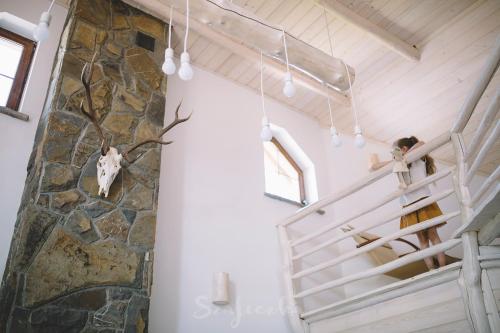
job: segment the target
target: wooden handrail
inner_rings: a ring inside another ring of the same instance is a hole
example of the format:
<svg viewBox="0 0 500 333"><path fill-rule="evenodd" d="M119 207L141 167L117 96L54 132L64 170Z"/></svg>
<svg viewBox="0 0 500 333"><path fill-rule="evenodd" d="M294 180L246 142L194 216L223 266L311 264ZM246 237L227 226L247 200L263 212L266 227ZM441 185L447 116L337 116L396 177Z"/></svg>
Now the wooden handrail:
<svg viewBox="0 0 500 333"><path fill-rule="evenodd" d="M345 189L333 194L327 196L322 199L299 210L296 213L280 222L276 225L282 225L287 226L300 220L314 212L342 199L379 180L392 172L392 165L389 164L357 181L353 184ZM411 163L421 158L436 149L442 146L450 141L451 135L447 130L446 132L412 151L407 156L407 162Z"/></svg>
<svg viewBox="0 0 500 333"><path fill-rule="evenodd" d="M480 99L498 67L500 62L500 37L498 37L492 52L483 68L477 81L473 88L470 92L465 101L454 124L451 129L451 133L459 133L463 131Z"/></svg>
<svg viewBox="0 0 500 333"><path fill-rule="evenodd" d="M460 244L462 239L452 239L447 241L420 251L412 253L408 255L385 264L371 269L350 275L303 291L293 296L296 298L303 298L309 296L337 287L344 285L348 283L386 273L396 268L401 267L416 261L432 256L450 249Z"/></svg>
<svg viewBox="0 0 500 333"><path fill-rule="evenodd" d="M419 251L420 249L418 246L411 242L403 238L397 238L393 240L396 241L398 241L406 244L413 248L414 250ZM356 245L356 248L360 248L367 245L372 243L382 238L380 237L375 237L377 238L370 239L360 244Z"/></svg>
<svg viewBox="0 0 500 333"><path fill-rule="evenodd" d="M397 190L386 196L372 205L358 213L350 217L339 222L332 222L322 227L291 242L291 246L294 247L324 234L329 231L346 224L374 210L379 208L402 195L420 189L420 188L445 177L451 173L454 169L454 166L440 171L435 174L408 186L408 188L404 190Z"/></svg>
<svg viewBox="0 0 500 333"><path fill-rule="evenodd" d="M347 260L360 255L381 246L389 241L394 240L397 238L418 232L437 225L457 216L461 213L457 211L449 214L439 216L397 231L391 234L381 238L361 248L350 251L333 259L304 270L293 275L291 279L297 279L323 270L337 265Z"/></svg>
<svg viewBox="0 0 500 333"><path fill-rule="evenodd" d="M500 166L497 166L497 167L493 173L485 180L481 186L474 195L471 201L471 205L474 206L479 200L490 188L493 183L497 182L497 181L500 176Z"/></svg>
<svg viewBox="0 0 500 333"><path fill-rule="evenodd" d="M359 233L390 222L404 215L409 214L428 205L432 203L440 200L454 193L453 189L448 190L419 201L408 206L396 213L393 213L382 218L373 223L367 224L360 227L347 232L342 235L337 236L325 241L320 244L309 249L294 256L292 259L296 260L301 258L312 254L324 248L334 244L342 240L357 234Z"/></svg>
<svg viewBox="0 0 500 333"><path fill-rule="evenodd" d="M470 143L466 150L464 158L465 160L469 160L471 158L475 155L477 150L480 146L480 144L484 137L487 133L489 127L495 122L493 122L499 110L500 104L500 91L497 91L495 95L492 99L487 109L483 115L480 123L478 127L475 131L473 138Z"/></svg>
<svg viewBox="0 0 500 333"><path fill-rule="evenodd" d="M490 150L496 142L500 134L500 120L498 120L494 128L487 139L474 160L470 168L467 172L464 183L468 185L486 157Z"/></svg>

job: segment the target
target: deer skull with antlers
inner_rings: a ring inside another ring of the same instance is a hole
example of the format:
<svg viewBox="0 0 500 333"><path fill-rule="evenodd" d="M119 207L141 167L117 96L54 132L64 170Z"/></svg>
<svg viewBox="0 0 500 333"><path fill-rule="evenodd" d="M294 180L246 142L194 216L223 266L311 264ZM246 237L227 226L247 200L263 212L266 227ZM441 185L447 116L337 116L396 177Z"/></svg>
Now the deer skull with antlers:
<svg viewBox="0 0 500 333"><path fill-rule="evenodd" d="M174 141L162 141L162 136L167 132L177 125L190 119L191 114L185 118L179 118L179 112L182 101L176 108L174 121L160 131L158 135L146 139L126 148L120 153L117 148L111 147L101 128L92 103L90 87L96 53L93 57L91 63L86 63L82 71L81 77L81 81L84 87L87 104L87 111L84 105L83 99L80 105L81 112L92 122L101 141L101 155L97 163L97 181L99 186L98 195L104 194L107 198L111 185L122 167L121 162L124 159L130 163L136 161L129 158L129 154L134 150L143 145L150 143L158 143L164 145L170 144Z"/></svg>

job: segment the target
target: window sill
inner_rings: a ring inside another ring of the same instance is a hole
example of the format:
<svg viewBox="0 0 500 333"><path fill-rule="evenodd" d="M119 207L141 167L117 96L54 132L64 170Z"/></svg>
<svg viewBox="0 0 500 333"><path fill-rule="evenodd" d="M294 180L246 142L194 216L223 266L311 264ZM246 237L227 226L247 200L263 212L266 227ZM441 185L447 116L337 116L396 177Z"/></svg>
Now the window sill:
<svg viewBox="0 0 500 333"><path fill-rule="evenodd" d="M29 121L29 116L26 114L22 113L18 111L15 111L11 109L6 107L0 106L0 113L3 114L7 115L14 118L25 121Z"/></svg>
<svg viewBox="0 0 500 333"><path fill-rule="evenodd" d="M268 197L269 198L277 200L296 206L300 208L303 208L307 206L299 202L295 201L285 198L272 194L265 192L264 191L264 196ZM320 209L315 212L319 214L320 215L324 215L325 213L325 211L321 209Z"/></svg>

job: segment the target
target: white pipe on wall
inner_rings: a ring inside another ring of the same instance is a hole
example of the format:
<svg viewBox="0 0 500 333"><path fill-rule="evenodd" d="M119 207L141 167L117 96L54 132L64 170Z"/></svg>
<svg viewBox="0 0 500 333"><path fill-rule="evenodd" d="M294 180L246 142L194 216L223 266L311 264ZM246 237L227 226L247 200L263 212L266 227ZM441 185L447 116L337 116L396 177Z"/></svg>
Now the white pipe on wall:
<svg viewBox="0 0 500 333"><path fill-rule="evenodd" d="M35 24L23 19L16 16L7 12L0 12L0 28L8 30L31 40L34 40L34 35L33 35L36 25Z"/></svg>

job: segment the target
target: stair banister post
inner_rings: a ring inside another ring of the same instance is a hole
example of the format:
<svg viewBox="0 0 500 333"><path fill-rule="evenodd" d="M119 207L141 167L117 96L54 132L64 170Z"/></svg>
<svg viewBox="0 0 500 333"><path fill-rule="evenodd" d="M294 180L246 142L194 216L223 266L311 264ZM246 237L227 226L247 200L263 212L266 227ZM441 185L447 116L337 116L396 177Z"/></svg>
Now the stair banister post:
<svg viewBox="0 0 500 333"><path fill-rule="evenodd" d="M473 332L478 333L492 333L488 318L486 309L484 296L481 284L481 269L478 258L479 254L479 250L476 231L469 231L464 233L461 235L464 252L462 271L459 280L462 285L463 290L466 294L464 298L465 303L468 314L468 318L471 322Z"/></svg>
<svg viewBox="0 0 500 333"><path fill-rule="evenodd" d="M465 146L462 135L461 133L452 133L451 138L452 144L455 152L456 158L457 167L453 173L453 183L460 206L461 214L462 225L466 225L469 221L471 217L473 212L471 206L471 197L469 189L465 182L465 178L467 173L467 163L465 159Z"/></svg>
<svg viewBox="0 0 500 333"><path fill-rule="evenodd" d="M295 292L294 283L292 279L293 271L292 252L286 226L282 225L277 225L280 248L283 264L283 275L284 289L287 316L293 333L309 333L309 324L300 318L302 311L301 307L298 302L294 297Z"/></svg>
<svg viewBox="0 0 500 333"><path fill-rule="evenodd" d="M479 250L476 231L469 231L462 234L463 256L463 260L462 271L459 278L459 283L462 289L463 301L466 308L467 318L472 328L474 333L491 333L491 331L486 310L485 301L481 285L481 269L479 261ZM456 157L457 167L453 175L453 182L457 197L460 205L462 224L465 225L469 222L472 215L471 198L469 188L465 183L465 179L467 171L467 165L465 159L465 148L462 133L452 133L451 138Z"/></svg>

